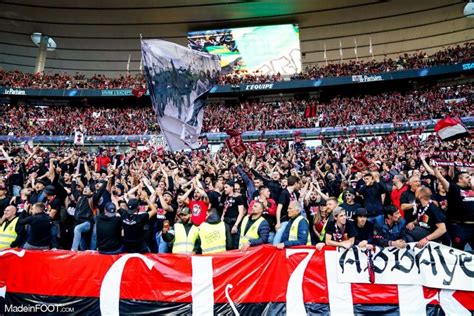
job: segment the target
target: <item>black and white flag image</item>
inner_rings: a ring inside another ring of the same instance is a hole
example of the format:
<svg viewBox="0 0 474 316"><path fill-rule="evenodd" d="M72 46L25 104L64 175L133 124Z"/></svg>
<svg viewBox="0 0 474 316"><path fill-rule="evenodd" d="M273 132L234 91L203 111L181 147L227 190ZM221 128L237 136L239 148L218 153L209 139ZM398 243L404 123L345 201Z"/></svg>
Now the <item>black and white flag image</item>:
<svg viewBox="0 0 474 316"><path fill-rule="evenodd" d="M199 148L199 137L202 128L203 110L206 101L207 93L215 83L220 71L220 65L218 56L193 50L167 41L155 39L141 41L142 54L144 63L144 72L154 109L165 140L170 150L175 151L189 148L194 149Z"/></svg>

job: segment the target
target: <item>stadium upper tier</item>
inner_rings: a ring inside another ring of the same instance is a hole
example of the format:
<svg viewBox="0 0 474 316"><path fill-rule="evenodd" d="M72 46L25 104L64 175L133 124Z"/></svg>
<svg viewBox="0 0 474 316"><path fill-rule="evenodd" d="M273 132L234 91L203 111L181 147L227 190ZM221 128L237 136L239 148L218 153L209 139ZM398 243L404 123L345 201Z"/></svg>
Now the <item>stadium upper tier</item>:
<svg viewBox="0 0 474 316"><path fill-rule="evenodd" d="M421 52L412 55L404 54L395 59L385 59L379 62L374 60L360 61L352 61L344 63L332 63L319 67L318 65L307 67L303 73L295 74L291 79L316 79L326 77L334 77L367 74L372 74L422 68L439 65L455 64L470 60L474 57L474 47L473 42L467 42L462 45L447 48L431 55ZM0 70L0 86L11 88L53 89L131 89L145 87L146 83L142 75L122 75L116 78L109 78L104 75L98 74L88 78L81 74L40 73L36 74L13 71ZM278 74L272 75L253 73L243 73L237 72L232 74L223 75L218 79L218 84L223 85L245 83L261 83L281 81L285 79Z"/></svg>
<svg viewBox="0 0 474 316"><path fill-rule="evenodd" d="M243 131L289 129L344 126L383 123L392 123L440 118L448 115L464 117L474 115L472 104L473 89L472 84L453 87L437 87L416 91L383 93L375 95L363 95L355 97L335 97L326 102L311 99L261 103L247 102L234 106L225 105L221 103L211 103L206 107L203 122L203 132L221 132L235 127ZM20 104L4 106L0 110L0 135L25 136L52 135L70 135L79 128L89 135L132 135L155 134L160 132L152 108L134 105L124 106L74 106L70 105L50 106L36 106Z"/></svg>

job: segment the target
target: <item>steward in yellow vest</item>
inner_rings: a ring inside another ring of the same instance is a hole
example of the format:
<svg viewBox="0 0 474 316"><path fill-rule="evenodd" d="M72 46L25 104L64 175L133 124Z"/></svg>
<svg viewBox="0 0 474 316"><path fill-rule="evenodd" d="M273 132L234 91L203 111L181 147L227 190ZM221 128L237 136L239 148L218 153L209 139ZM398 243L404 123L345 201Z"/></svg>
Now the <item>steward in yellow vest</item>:
<svg viewBox="0 0 474 316"><path fill-rule="evenodd" d="M279 249L282 249L286 247L305 245L311 245L311 241L309 231L309 224L307 220L301 215L301 204L297 201L291 201L288 210L288 215L290 219L283 233L281 241L283 241L275 246Z"/></svg>
<svg viewBox="0 0 474 316"><path fill-rule="evenodd" d="M185 206L179 213L178 215L181 221L174 224L174 236L172 252L178 254L185 254L189 255L193 254L194 250L195 242L198 237L199 232L199 228L192 223L190 219L191 218L190 209ZM172 233L171 231L167 233Z"/></svg>
<svg viewBox="0 0 474 316"><path fill-rule="evenodd" d="M198 240L196 242L196 249L197 253L201 250L202 254L209 254L223 252L227 250L232 249L232 238L229 227L223 222L215 209L210 209L207 213L206 221L199 226Z"/></svg>
<svg viewBox="0 0 474 316"><path fill-rule="evenodd" d="M251 215L246 216L243 218L240 230L239 249L244 251L253 246L257 246L263 244L268 243L268 240L270 228L269 224L262 216L263 211L264 207L261 202L256 201L253 205Z"/></svg>
<svg viewBox="0 0 474 316"><path fill-rule="evenodd" d="M5 210L3 217L0 220L0 250L13 247L20 246L15 244L17 237L17 231L16 229L19 218L16 215L16 207L12 206L8 206Z"/></svg>

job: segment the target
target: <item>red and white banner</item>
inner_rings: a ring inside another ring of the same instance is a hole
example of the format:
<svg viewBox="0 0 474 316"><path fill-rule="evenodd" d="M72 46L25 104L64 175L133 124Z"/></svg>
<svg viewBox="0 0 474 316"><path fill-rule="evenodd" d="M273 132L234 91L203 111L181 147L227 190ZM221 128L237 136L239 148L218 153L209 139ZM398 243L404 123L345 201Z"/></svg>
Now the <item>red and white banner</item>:
<svg viewBox="0 0 474 316"><path fill-rule="evenodd" d="M444 141L449 141L454 140L460 138L469 136L469 132L464 126L462 122L459 118L453 118L448 116L444 119L440 119L436 124L434 128L439 137Z"/></svg>
<svg viewBox="0 0 474 316"><path fill-rule="evenodd" d="M474 308L474 292L427 288L420 285L392 285L343 283L338 281L339 253L333 249L318 251L313 246L280 250L266 244L246 252L234 251L208 256L190 256L166 254L138 254L102 255L92 252L7 250L0 252L0 296L5 297L5 309L11 312L38 304L60 305L77 313L112 315L138 313L211 315L215 314L258 315L282 315L326 314L336 315L371 314L431 315L442 309L449 315L470 315ZM468 280L474 281L471 270ZM433 266L442 269L436 261Z"/></svg>

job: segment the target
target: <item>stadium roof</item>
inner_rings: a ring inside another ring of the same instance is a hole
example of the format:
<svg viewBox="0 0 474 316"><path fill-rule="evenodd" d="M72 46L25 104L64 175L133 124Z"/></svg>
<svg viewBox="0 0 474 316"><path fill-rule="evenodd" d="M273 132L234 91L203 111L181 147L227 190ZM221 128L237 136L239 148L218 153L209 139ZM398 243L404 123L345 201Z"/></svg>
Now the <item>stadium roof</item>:
<svg viewBox="0 0 474 316"><path fill-rule="evenodd" d="M47 54L46 71L58 72L105 73L112 76L125 72L128 56L131 55L130 72L138 72L140 62L139 35L143 34L143 38L162 38L185 45L187 32L193 30L286 23L297 23L300 27L301 48L304 64L322 63L323 59L323 48L326 43L328 60L339 60L339 41L343 42L344 58L354 58L354 38L357 39L359 58L369 57L369 38L372 38L375 57L382 58L386 55L396 56L403 52L425 51L432 52L448 46L474 39L474 19L463 18L463 7L467 1L451 0L394 0L390 1L372 0L305 1L261 0L176 0L172 1L156 0L129 1L119 0L60 0L56 1L14 0L0 1L0 67L7 69L17 69L32 72L38 48L30 40L31 33L39 32L53 37L58 49Z"/></svg>

